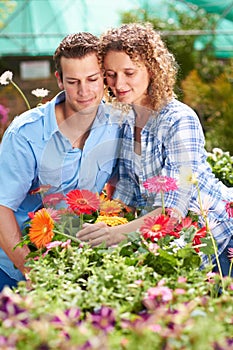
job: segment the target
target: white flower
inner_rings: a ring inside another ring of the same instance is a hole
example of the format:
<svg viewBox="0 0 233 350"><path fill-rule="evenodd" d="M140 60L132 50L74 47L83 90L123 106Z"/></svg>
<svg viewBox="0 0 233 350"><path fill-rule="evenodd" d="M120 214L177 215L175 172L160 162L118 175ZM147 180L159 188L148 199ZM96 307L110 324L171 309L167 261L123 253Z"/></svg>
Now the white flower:
<svg viewBox="0 0 233 350"><path fill-rule="evenodd" d="M217 148L213 148L212 152L215 154L219 156L222 156L224 152L223 151L222 149L215 147Z"/></svg>
<svg viewBox="0 0 233 350"><path fill-rule="evenodd" d="M193 173L191 169L191 168L183 166L183 167L180 168L180 172L178 180L180 187L187 187L192 185L193 183L194 185L198 183L197 178L197 173Z"/></svg>
<svg viewBox="0 0 233 350"><path fill-rule="evenodd" d="M210 196L206 195L203 199L201 205L199 204L201 203L191 203L190 208L190 210L196 213L201 216L207 217L209 212L212 211L211 208L213 204L213 200Z"/></svg>
<svg viewBox="0 0 233 350"><path fill-rule="evenodd" d="M31 93L37 97L40 98L46 97L50 91L46 89L43 88L39 89L41 88L37 88L37 89L32 91Z"/></svg>
<svg viewBox="0 0 233 350"><path fill-rule="evenodd" d="M3 85L7 85L11 82L13 77L13 73L10 71L5 71L0 77L0 84Z"/></svg>

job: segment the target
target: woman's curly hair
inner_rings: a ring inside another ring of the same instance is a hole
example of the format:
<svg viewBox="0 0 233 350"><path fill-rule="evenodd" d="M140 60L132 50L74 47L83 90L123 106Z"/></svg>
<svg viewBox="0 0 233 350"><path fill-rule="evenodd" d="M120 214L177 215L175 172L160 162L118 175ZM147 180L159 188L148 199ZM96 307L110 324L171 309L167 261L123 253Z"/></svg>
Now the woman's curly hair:
<svg viewBox="0 0 233 350"><path fill-rule="evenodd" d="M155 31L150 23L138 24L140 23L131 23L129 24L124 24L117 28L110 29L100 37L100 46L99 54L101 63L103 67L104 58L109 51L116 51L125 52L134 62L138 63L143 62L147 68L150 78L148 89L148 93L150 100L151 107L156 111L158 111L174 97L174 86L176 82L177 69L177 65L173 55L168 50L161 38L159 34Z"/></svg>

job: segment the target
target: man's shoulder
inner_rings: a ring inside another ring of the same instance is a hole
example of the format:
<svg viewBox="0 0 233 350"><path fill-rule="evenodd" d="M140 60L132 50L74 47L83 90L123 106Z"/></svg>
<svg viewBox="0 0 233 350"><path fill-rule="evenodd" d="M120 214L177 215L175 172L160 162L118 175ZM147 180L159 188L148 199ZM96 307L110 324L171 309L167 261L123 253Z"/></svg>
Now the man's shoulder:
<svg viewBox="0 0 233 350"><path fill-rule="evenodd" d="M13 120L8 129L8 132L17 133L21 132L23 130L30 130L31 133L33 128L38 128L44 124L44 118L46 117L50 118L49 117L53 110L53 106L55 103L55 97L54 99L42 105L38 106L26 111L21 114L16 116Z"/></svg>

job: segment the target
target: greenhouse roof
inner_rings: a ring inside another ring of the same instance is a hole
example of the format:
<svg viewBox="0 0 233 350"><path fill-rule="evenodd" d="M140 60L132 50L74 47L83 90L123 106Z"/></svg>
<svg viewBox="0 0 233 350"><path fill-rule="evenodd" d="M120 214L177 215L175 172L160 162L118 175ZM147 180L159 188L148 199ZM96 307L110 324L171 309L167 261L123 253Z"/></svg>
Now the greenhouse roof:
<svg viewBox="0 0 233 350"><path fill-rule="evenodd" d="M188 7L191 5L197 5L211 13L217 13L219 16L218 24L214 31L210 33L199 32L195 34L202 39L211 35L215 35L214 45L216 57L233 57L233 0L217 0L213 1L203 0L194 1L178 0L119 0L115 1L103 0L6 0L0 0L0 56L51 56L59 43L67 34L82 31L89 31L97 35L104 31L108 28L120 24L120 12L136 8L144 8L145 6L158 17L163 14L168 2ZM206 40L197 40L197 48L201 49Z"/></svg>

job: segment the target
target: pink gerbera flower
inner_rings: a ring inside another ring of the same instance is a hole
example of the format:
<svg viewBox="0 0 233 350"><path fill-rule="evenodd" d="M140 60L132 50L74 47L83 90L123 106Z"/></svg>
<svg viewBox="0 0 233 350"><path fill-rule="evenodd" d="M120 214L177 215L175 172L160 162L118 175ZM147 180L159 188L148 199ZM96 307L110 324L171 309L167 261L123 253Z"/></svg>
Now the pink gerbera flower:
<svg viewBox="0 0 233 350"><path fill-rule="evenodd" d="M150 192L156 192L154 193L164 192L173 191L178 189L176 181L176 179L170 177L164 176L154 176L154 177L147 179L143 184L144 187Z"/></svg>
<svg viewBox="0 0 233 350"><path fill-rule="evenodd" d="M231 202L226 202L225 208L227 213L230 219L232 217L233 219L233 201Z"/></svg>
<svg viewBox="0 0 233 350"><path fill-rule="evenodd" d="M228 248L228 258L231 259L229 260L233 262L233 248Z"/></svg>
<svg viewBox="0 0 233 350"><path fill-rule="evenodd" d="M52 194L45 195L43 199L43 204L46 206L55 206L61 202L65 199L65 196L61 193L50 193Z"/></svg>

